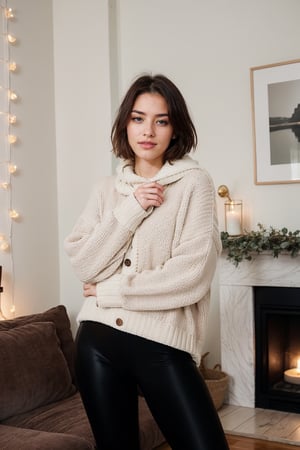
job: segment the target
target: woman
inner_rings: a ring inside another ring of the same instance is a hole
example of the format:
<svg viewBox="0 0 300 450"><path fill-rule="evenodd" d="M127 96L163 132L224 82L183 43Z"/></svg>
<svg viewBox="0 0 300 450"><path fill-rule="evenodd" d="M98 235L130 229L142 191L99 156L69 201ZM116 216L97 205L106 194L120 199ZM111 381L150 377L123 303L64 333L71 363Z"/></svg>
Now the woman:
<svg viewBox="0 0 300 450"><path fill-rule="evenodd" d="M99 448L106 450L139 450L137 402L137 386L141 390L167 441L174 450L219 450L228 449L222 428L205 384L198 371L208 314L210 287L220 249L220 242L215 207L215 196L213 184L209 176L188 154L197 145L197 135L181 93L169 79L162 75L152 76L145 75L138 78L129 89L122 102L112 130L113 152L122 160L115 176L107 177L100 181L72 232L65 242L65 247L75 271L84 284L85 301L78 317L80 324L77 336L77 375L80 392Z"/></svg>

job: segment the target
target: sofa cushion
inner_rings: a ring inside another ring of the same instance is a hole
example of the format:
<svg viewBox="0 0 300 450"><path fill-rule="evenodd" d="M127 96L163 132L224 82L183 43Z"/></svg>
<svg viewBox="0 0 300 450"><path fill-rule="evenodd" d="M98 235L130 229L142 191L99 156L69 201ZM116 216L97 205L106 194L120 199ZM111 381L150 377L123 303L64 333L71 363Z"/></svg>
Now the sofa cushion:
<svg viewBox="0 0 300 450"><path fill-rule="evenodd" d="M60 341L61 347L68 364L72 377L73 382L75 378L74 367L74 342L71 330L69 319L64 305L58 305L44 312L25 316L21 316L11 320L0 321L0 331L4 331L30 323L39 322L52 322L55 324L57 335Z"/></svg>
<svg viewBox="0 0 300 450"><path fill-rule="evenodd" d="M41 407L33 411L10 418L2 422L6 425L17 427L28 428L43 431L66 434L76 435L81 437L92 444L94 443L94 439L92 433L79 393L78 392L70 397L59 402L46 406ZM142 450L151 450L162 444L165 440L158 426L154 420L146 403L144 398L140 397L139 402L140 443Z"/></svg>
<svg viewBox="0 0 300 450"><path fill-rule="evenodd" d="M69 434L79 436L92 443L95 444L92 432L79 392L76 392L75 394L58 402L55 402L50 405L40 407L35 409L35 410L12 417L1 423L16 427L27 428L54 433Z"/></svg>
<svg viewBox="0 0 300 450"><path fill-rule="evenodd" d="M94 450L95 446L81 437L66 434L56 433L50 433L43 431L29 429L17 428L0 424L0 436L1 450L80 450Z"/></svg>
<svg viewBox="0 0 300 450"><path fill-rule="evenodd" d="M56 334L56 326L51 322L37 322L17 327L4 332L0 332L0 387L0 420L31 410L35 408L70 396L75 390L67 363L60 346L60 342Z"/></svg>

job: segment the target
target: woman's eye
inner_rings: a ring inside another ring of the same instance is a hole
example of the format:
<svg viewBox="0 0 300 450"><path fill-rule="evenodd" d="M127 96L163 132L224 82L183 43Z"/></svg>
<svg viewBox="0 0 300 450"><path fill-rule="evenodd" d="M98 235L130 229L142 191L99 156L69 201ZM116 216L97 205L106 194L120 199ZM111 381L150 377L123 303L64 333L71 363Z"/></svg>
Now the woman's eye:
<svg viewBox="0 0 300 450"><path fill-rule="evenodd" d="M132 121L138 123L142 122L142 118L140 117L132 117Z"/></svg>
<svg viewBox="0 0 300 450"><path fill-rule="evenodd" d="M169 122L166 120L160 119L162 120L158 120L157 123L159 125L164 126L168 125Z"/></svg>

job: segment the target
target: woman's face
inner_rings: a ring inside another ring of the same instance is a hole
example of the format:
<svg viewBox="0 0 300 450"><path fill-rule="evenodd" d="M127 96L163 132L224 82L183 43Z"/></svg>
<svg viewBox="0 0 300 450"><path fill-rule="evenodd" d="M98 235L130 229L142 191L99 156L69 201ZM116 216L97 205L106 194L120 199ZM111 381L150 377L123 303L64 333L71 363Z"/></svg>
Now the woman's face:
<svg viewBox="0 0 300 450"><path fill-rule="evenodd" d="M173 135L173 128L170 123L168 112L167 104L163 96L157 93L145 93L138 96L133 106L127 128L127 135L129 144L135 155L135 163L138 164L145 162L159 169L163 164L163 155L168 147Z"/></svg>

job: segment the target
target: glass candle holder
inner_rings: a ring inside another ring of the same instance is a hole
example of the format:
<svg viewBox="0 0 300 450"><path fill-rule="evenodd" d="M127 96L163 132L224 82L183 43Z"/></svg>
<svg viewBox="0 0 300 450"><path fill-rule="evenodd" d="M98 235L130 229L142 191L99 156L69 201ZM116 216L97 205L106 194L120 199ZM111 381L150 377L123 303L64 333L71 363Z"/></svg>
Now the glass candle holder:
<svg viewBox="0 0 300 450"><path fill-rule="evenodd" d="M227 233L231 236L238 236L242 234L243 225L242 202L240 199L235 201L231 201L225 202L225 228Z"/></svg>

